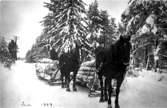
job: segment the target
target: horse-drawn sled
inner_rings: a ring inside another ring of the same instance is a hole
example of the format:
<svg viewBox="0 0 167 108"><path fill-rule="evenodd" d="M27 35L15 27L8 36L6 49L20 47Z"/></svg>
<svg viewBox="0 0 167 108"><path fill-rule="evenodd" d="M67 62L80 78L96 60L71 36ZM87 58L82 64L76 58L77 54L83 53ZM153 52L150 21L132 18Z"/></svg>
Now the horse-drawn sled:
<svg viewBox="0 0 167 108"><path fill-rule="evenodd" d="M100 93L100 86L98 78L97 71L95 65L95 60L90 60L92 61L83 62L80 67L78 71L77 78L76 76L76 81L78 84L88 88L89 90L88 96L93 96ZM39 60L38 63L35 64L36 73L37 77L41 80L43 80L47 82L51 85L56 84L61 84L61 74L59 68L59 61L55 60L47 59L41 59L43 60ZM72 75L70 78L71 78L70 80L72 79Z"/></svg>

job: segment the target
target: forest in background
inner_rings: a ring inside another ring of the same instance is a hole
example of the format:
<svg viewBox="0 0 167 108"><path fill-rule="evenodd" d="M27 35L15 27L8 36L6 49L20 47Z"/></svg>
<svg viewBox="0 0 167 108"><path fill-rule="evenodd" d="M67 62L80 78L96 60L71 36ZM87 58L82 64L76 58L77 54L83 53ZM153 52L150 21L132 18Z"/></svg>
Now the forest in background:
<svg viewBox="0 0 167 108"><path fill-rule="evenodd" d="M17 56L18 47L17 42L17 37L14 37L14 39L11 39L8 43L7 40L4 38L6 37L0 36L0 63L2 63L5 67L9 67L16 61L18 57Z"/></svg>
<svg viewBox="0 0 167 108"><path fill-rule="evenodd" d="M79 41L83 45L81 57L83 62L90 59L88 58L94 56L93 50L95 49L97 45L102 45L105 47L107 47L118 38L120 34L130 34L132 38L131 40L133 47L131 55L131 62L134 67L142 67L147 69L151 69L160 66L163 68L167 66L167 40L166 42L167 36L167 1L163 0L129 0L127 7L122 14L120 23L116 24L115 19L111 17L106 10L100 10L98 4L98 0L96 0L89 5L87 10L85 7L86 4L81 0L50 0L50 3L44 3L44 7L48 8L49 12L43 19L41 22L44 28L40 36L36 40L36 42L28 52L27 51L26 58L27 62L36 62L40 59L45 58L50 58L49 51L54 48L55 53L61 53L64 49L68 49L72 48L75 40Z"/></svg>

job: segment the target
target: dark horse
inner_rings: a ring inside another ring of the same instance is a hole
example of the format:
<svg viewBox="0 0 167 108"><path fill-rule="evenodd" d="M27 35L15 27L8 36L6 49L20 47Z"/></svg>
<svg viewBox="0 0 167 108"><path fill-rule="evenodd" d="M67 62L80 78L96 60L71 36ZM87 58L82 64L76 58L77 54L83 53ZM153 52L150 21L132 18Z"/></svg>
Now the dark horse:
<svg viewBox="0 0 167 108"><path fill-rule="evenodd" d="M76 77L78 70L80 66L80 59L79 50L81 46L82 45L80 45L77 43L75 43L75 48L66 53L62 53L59 58L59 66L61 74L62 86L62 88L65 88L66 86L66 90L69 91L70 91L70 86L69 88L70 80L70 75L71 77L70 73L73 72L72 78L73 80L73 90L76 91L77 91L76 84Z"/></svg>
<svg viewBox="0 0 167 108"><path fill-rule="evenodd" d="M100 47L96 48L95 52L96 58L96 67L98 71L98 77L100 81L101 91L100 103L101 102L106 100L107 101L108 99L108 107L111 108L111 102L112 84L112 79L116 79L117 80L116 89L116 95L115 104L115 108L119 108L119 94L121 85L124 79L125 73L126 75L126 69L129 64L130 56L131 45L130 40L130 36L125 36L127 37L120 36L119 40L118 40L108 48L104 48ZM103 86L103 75L105 78L105 86Z"/></svg>

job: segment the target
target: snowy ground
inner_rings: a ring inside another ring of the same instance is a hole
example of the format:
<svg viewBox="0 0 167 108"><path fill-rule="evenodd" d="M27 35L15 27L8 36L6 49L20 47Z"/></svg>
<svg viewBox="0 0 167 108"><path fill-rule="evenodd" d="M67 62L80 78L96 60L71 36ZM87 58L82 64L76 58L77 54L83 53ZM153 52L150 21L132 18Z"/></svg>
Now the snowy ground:
<svg viewBox="0 0 167 108"><path fill-rule="evenodd" d="M0 93L1 97L0 98L0 108L105 108L107 107L107 103L99 103L99 97L93 97L89 98L88 95L88 91L86 88L78 87L78 92L67 92L59 86L50 86L44 82L39 80L36 76L35 69L35 64L31 64L25 63L22 61L17 61L15 65L13 66L11 70L5 69L0 66L0 83L1 90ZM120 104L121 108L166 108L167 106L167 86L165 81L161 80L161 76L163 75L155 75L150 72L147 75L146 72L142 72L139 77L135 78L129 77L127 78L127 82L123 90L121 91L120 96ZM165 77L165 75L162 76Z"/></svg>

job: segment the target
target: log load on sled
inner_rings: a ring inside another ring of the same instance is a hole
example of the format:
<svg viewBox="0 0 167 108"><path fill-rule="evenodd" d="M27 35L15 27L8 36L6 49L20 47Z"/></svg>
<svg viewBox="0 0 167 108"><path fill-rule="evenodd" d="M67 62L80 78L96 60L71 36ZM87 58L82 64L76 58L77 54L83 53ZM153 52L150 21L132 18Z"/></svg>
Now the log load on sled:
<svg viewBox="0 0 167 108"><path fill-rule="evenodd" d="M54 82L60 80L60 74L58 66L59 62L60 61L48 59L44 58L44 59L37 61L39 62L35 64L36 74L39 79L45 80L49 82L53 82L54 80Z"/></svg>
<svg viewBox="0 0 167 108"><path fill-rule="evenodd" d="M92 59L94 60L84 62L82 63L78 72L77 79L77 84L78 82L80 86L81 85L87 87L89 90L88 96L91 97L89 96L93 96L100 93L100 83L98 78L97 71L98 71L95 66L95 59ZM113 88L117 87L116 86L115 79L113 82Z"/></svg>
<svg viewBox="0 0 167 108"><path fill-rule="evenodd" d="M95 64L95 60L91 60L91 61L84 62L82 63L78 72L77 78L77 82L81 84L82 85L84 85L88 87L88 88L92 85L90 84L94 79L95 81L96 76L95 75L96 69ZM97 83L94 85L98 86L98 81L94 82Z"/></svg>

